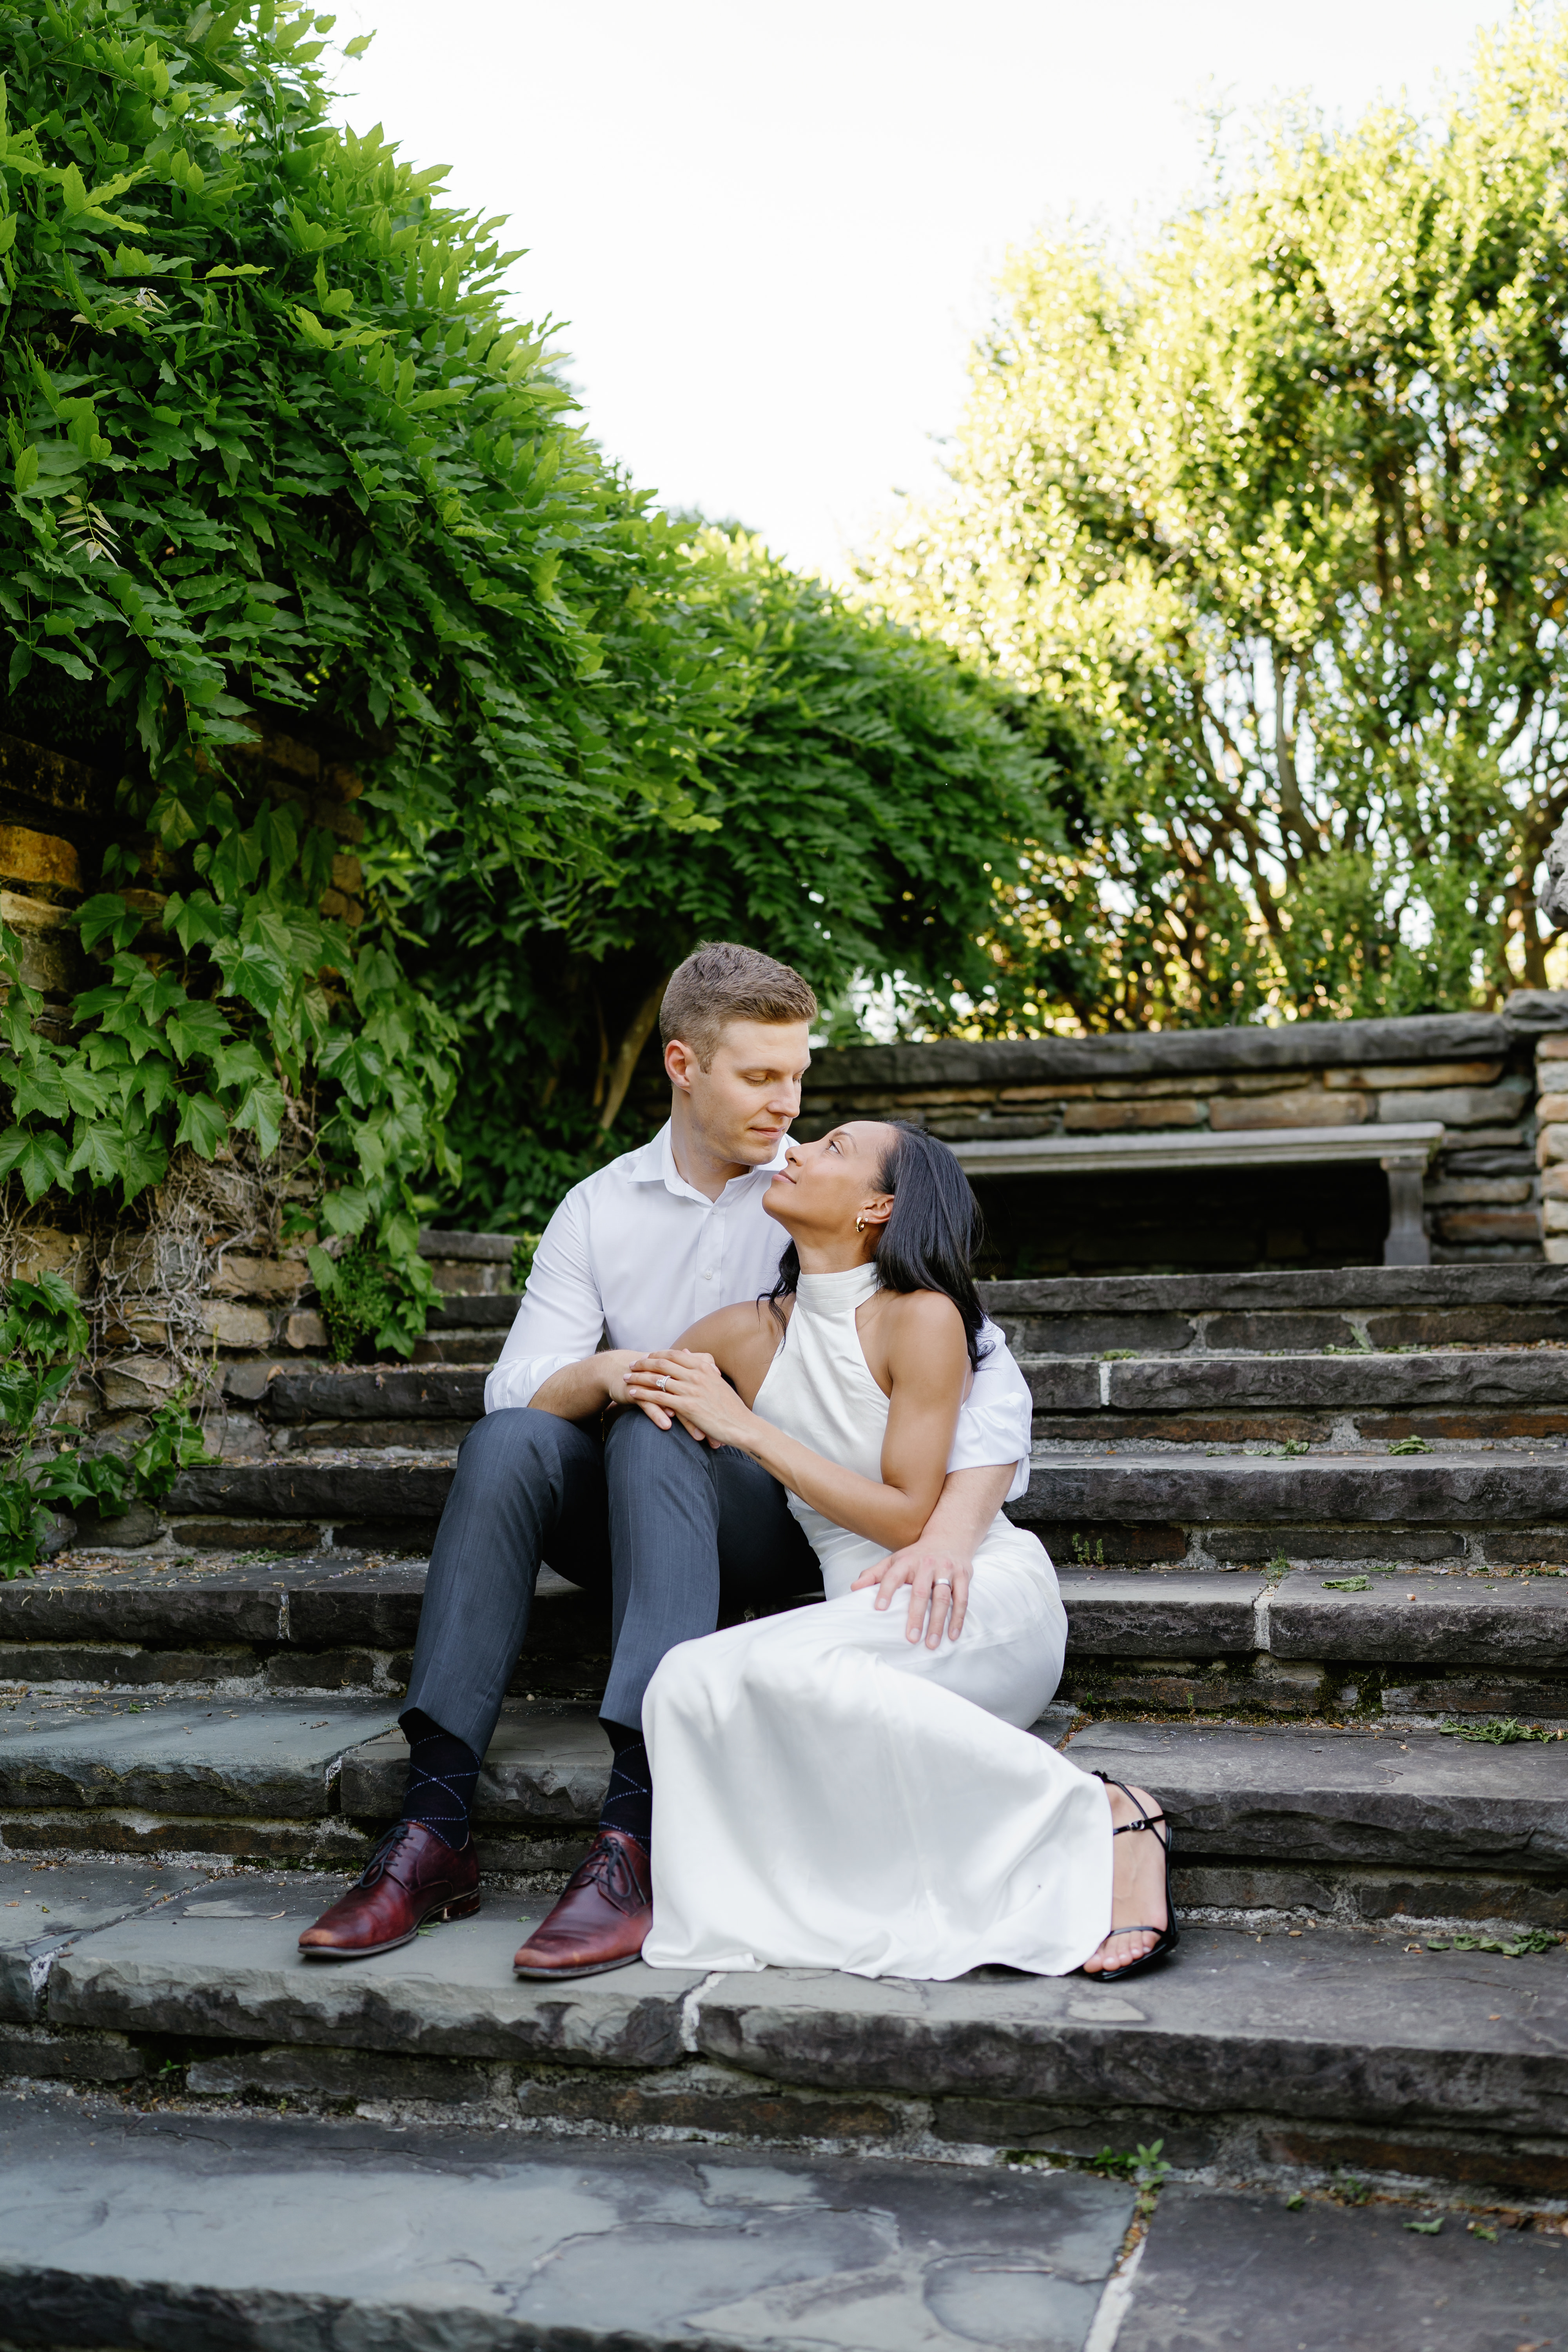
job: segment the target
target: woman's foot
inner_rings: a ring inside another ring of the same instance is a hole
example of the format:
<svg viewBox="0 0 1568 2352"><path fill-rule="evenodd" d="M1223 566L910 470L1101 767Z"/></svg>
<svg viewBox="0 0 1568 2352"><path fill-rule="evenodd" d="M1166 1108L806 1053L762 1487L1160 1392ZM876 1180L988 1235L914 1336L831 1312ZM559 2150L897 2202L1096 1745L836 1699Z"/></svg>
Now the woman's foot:
<svg viewBox="0 0 1568 2352"><path fill-rule="evenodd" d="M1095 1974L1121 1969L1151 1952L1169 1917L1166 1897L1165 1853L1160 1833L1145 1830L1113 1838L1112 1930L1083 1966L1085 1973ZM1131 1822L1159 1815L1163 1810L1156 1799L1142 1790L1107 1783L1113 1831ZM1115 1922L1139 1923L1121 1927Z"/></svg>

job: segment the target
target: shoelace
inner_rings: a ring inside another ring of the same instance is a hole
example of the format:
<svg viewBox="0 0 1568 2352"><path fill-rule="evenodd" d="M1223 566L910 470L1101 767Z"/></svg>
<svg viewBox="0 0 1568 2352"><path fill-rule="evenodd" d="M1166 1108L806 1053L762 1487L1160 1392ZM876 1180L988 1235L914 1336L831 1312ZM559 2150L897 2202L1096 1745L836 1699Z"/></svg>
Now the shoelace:
<svg viewBox="0 0 1568 2352"><path fill-rule="evenodd" d="M379 1841L356 1884L362 1887L373 1887L386 1873L389 1861L395 1850L405 1838L413 1824L405 1820L396 1822Z"/></svg>
<svg viewBox="0 0 1568 2352"><path fill-rule="evenodd" d="M614 1907L626 1915L646 1906L647 1895L623 1845L606 1837L598 1841L569 1882L572 1890L595 1886Z"/></svg>

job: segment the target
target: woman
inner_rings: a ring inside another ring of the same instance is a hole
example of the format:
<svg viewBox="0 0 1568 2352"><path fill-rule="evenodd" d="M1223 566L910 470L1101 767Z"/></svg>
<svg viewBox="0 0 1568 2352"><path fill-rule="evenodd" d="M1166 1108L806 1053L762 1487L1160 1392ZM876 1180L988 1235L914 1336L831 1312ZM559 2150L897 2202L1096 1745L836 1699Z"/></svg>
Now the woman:
<svg viewBox="0 0 1568 2352"><path fill-rule="evenodd" d="M1028 1732L1059 1681L1067 1626L1049 1559L1037 1540L998 1516L979 1547L963 1632L934 1647L910 1640L872 1593L884 1556L919 1538L939 1493L983 1316L970 1269L976 1204L953 1154L918 1129L853 1120L815 1143L790 1146L764 1204L791 1236L771 1298L711 1315L627 1381L713 1444L742 1447L781 1480L822 1564L826 1604L739 1625L670 1651L649 1685L642 1717L654 1772L655 1921L642 1958L655 1966L742 1970L775 1964L944 1979L990 1962L1043 1974L1125 1975L1174 1945L1163 1842L1152 1798L1085 1774Z"/></svg>

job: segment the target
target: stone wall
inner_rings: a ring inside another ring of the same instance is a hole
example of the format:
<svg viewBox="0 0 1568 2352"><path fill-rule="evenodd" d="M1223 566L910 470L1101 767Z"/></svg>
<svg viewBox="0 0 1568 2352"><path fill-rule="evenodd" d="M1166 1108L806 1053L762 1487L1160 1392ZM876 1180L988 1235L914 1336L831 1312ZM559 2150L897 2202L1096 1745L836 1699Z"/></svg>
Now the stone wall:
<svg viewBox="0 0 1568 2352"><path fill-rule="evenodd" d="M851 1114L907 1118L948 1141L1440 1122L1445 1131L1426 1180L1425 1213L1435 1262L1568 1258L1568 993L1517 992L1501 1013L985 1044L953 1042L821 1052L809 1073L797 1133L809 1139ZM1033 1243L1034 1263L989 1265L991 1272L1115 1271L1224 1263L1289 1264L1375 1262L1386 1196L1379 1170L1313 1168L1297 1175L1247 1171L1094 1179L1055 1174L986 1180L979 1188L989 1218L1019 1251L1030 1216L1054 1230ZM1073 1258L1070 1224L1111 1226L1136 1214L1141 1225L1119 1260L1113 1230L1096 1258ZM1263 1244L1244 1239L1225 1257L1252 1201Z"/></svg>

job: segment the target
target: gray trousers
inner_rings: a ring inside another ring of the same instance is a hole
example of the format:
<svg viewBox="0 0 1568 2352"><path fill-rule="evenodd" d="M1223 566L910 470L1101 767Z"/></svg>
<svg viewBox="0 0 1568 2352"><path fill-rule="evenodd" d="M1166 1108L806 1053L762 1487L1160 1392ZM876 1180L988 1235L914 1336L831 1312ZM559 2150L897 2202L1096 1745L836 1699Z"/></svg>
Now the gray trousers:
<svg viewBox="0 0 1568 2352"><path fill-rule="evenodd" d="M488 1414L466 1437L432 1553L405 1711L418 1709L483 1757L526 1633L541 1561L574 1583L610 1595L613 1613L612 1667L600 1714L606 1721L638 1727L644 1693L660 1660L675 1644L713 1632L721 1620L822 1591L819 1566L776 1481L746 1454L694 1442L678 1423L661 1432L638 1410L616 1415L602 1444L597 1432L528 1406Z"/></svg>

